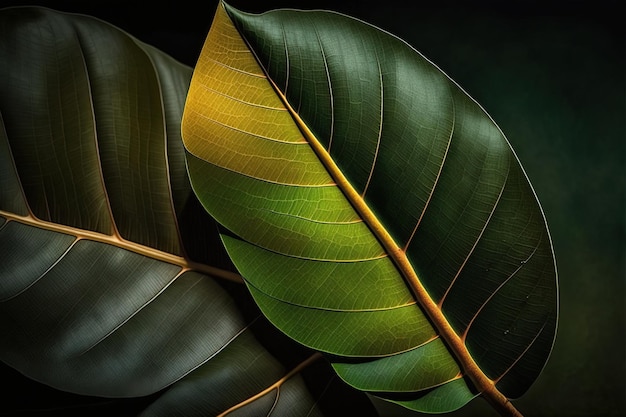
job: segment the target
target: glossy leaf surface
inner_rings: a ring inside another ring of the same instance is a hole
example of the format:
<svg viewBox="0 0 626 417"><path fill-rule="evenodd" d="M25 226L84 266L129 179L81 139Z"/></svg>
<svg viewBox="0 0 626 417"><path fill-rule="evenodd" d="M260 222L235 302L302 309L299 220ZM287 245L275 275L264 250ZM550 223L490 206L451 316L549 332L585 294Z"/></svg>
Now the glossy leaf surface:
<svg viewBox="0 0 626 417"><path fill-rule="evenodd" d="M223 279L240 280L225 254L212 218L205 213L190 189L179 126L192 70L118 29L96 19L39 8L15 8L0 11L0 335L0 359L27 376L61 390L98 397L135 397L161 392L143 415L217 415L230 409L233 416L242 408L257 416L298 406L315 416L322 413L302 380L297 362L286 369L258 340L254 331L262 321L255 310L245 306L249 301L239 284L230 284Z"/></svg>
<svg viewBox="0 0 626 417"><path fill-rule="evenodd" d="M231 232L223 238L229 253L263 312L278 328L305 345L332 355L337 373L351 385L422 411L443 412L458 408L481 392L500 405L524 393L542 369L553 344L557 318L557 289L555 265L549 236L541 209L522 168L501 131L478 104L429 61L399 39L365 23L332 12L281 10L258 15L245 14L223 4L218 10L194 73L183 119L183 134L192 186L208 212Z"/></svg>

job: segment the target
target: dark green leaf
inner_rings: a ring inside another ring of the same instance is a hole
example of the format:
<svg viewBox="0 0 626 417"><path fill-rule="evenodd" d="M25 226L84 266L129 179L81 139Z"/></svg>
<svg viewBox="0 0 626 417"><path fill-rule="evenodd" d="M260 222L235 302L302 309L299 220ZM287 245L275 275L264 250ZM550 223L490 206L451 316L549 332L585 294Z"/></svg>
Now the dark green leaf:
<svg viewBox="0 0 626 417"><path fill-rule="evenodd" d="M317 414L320 406L300 377L305 358L312 353L289 344L280 351L259 342L256 327L263 322L240 287L223 279L240 281L222 247L215 224L191 192L180 134L180 121L192 70L118 29L96 19L39 8L16 8L0 10L0 334L0 360L27 376L61 390L97 397L134 397L155 394L143 415L216 415L229 409L266 410L267 404L255 396L267 391L267 398L285 392L275 406L287 409L297 406ZM281 363L273 354L286 354Z"/></svg>

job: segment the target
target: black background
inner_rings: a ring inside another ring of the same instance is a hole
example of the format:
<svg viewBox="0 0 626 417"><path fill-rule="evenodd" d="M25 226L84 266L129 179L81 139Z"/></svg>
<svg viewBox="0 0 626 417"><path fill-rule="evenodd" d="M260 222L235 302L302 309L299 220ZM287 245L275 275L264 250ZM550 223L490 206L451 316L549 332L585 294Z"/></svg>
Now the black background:
<svg viewBox="0 0 626 417"><path fill-rule="evenodd" d="M373 3L353 1L254 1L232 0L228 3L244 11L259 12L281 7L336 10L364 20L404 39L454 79L485 108L506 134L528 174L546 214L557 258L561 297L559 329L554 351L542 376L516 405L526 416L626 416L626 270L626 210L624 202L626 188L625 161L626 154L625 11L621 1L445 1L425 3L390 0ZM158 2L50 1L31 2L0 0L0 7L31 4L96 16L155 46L193 68L217 6L217 0L192 2L186 0ZM0 415L56 415L53 407L82 406L95 402L61 394L21 378L11 369L3 368L0 377L11 386L0 391ZM495 415L480 399L453 415ZM403 409L377 404L390 415L409 415Z"/></svg>

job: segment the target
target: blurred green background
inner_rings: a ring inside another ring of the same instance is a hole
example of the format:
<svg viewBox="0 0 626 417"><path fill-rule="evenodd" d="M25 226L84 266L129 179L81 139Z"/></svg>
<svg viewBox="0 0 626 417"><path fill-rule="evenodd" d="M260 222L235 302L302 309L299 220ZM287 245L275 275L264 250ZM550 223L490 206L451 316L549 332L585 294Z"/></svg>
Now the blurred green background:
<svg viewBox="0 0 626 417"><path fill-rule="evenodd" d="M357 17L401 37L447 73L487 110L509 139L529 177L543 207L553 239L560 282L560 320L555 348L546 368L531 390L514 404L527 416L626 416L626 169L626 81L625 9L622 1L443 1L435 4L394 0L371 3L352 1L270 1L232 0L228 3L244 11L259 12L281 7L331 9ZM184 63L194 66L217 5L217 0L146 3L90 1L20 1L0 0L0 7L33 4L96 16L163 50ZM480 399L452 415L459 416L490 416L496 414ZM376 403L389 416L412 415L398 407ZM36 401L37 386L25 381L23 387L31 391L31 401ZM12 370L3 369L2 380L14 383Z"/></svg>

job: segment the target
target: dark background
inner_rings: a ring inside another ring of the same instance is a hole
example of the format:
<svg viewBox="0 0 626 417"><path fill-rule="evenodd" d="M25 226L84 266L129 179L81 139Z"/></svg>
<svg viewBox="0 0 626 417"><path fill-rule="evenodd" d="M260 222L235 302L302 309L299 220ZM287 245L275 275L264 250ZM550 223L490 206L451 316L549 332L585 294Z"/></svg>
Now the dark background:
<svg viewBox="0 0 626 417"><path fill-rule="evenodd" d="M546 368L531 390L515 404L527 416L626 416L626 253L625 160L626 155L625 10L621 1L444 1L427 3L387 0L372 4L355 1L254 1L232 0L228 3L244 11L259 12L281 7L330 9L360 18L403 38L448 74L485 108L506 134L526 170L543 207L553 239L560 282L560 320L555 348ZM217 5L217 0L148 2L60 1L20 1L0 0L0 6L38 4L59 10L89 14L109 22L193 67L209 28ZM17 383L11 370L2 368L1 379L13 385L13 395L24 394L34 410L39 396L49 391L25 381ZM495 415L485 403L478 399L454 415ZM392 416L407 415L402 409L377 403ZM33 411L13 415L35 415Z"/></svg>

